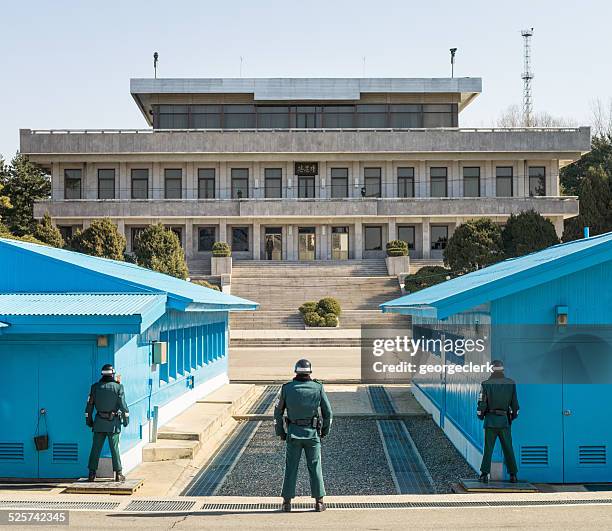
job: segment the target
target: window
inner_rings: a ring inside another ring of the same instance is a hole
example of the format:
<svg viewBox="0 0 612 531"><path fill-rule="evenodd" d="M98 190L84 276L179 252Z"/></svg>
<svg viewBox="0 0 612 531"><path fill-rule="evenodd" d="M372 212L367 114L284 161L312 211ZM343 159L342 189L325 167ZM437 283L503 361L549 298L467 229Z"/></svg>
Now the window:
<svg viewBox="0 0 612 531"><path fill-rule="evenodd" d="M463 170L464 192L463 195L465 197L480 197L480 167L464 167Z"/></svg>
<svg viewBox="0 0 612 531"><path fill-rule="evenodd" d="M323 107L323 128L354 128L354 121L355 107L351 105L337 106L328 105Z"/></svg>
<svg viewBox="0 0 612 531"><path fill-rule="evenodd" d="M357 105L357 127L362 128L383 128L388 127L387 112L387 105L374 104L376 105Z"/></svg>
<svg viewBox="0 0 612 531"><path fill-rule="evenodd" d="M188 105L159 105L157 108L157 121L156 128L165 129L174 129L189 128L189 122Z"/></svg>
<svg viewBox="0 0 612 531"><path fill-rule="evenodd" d="M377 251L382 250L382 226L364 226L365 248L366 251Z"/></svg>
<svg viewBox="0 0 612 531"><path fill-rule="evenodd" d="M381 197L381 168L364 168L365 197Z"/></svg>
<svg viewBox="0 0 612 531"><path fill-rule="evenodd" d="M398 226L398 239L403 241L407 243L409 250L415 250L415 226Z"/></svg>
<svg viewBox="0 0 612 531"><path fill-rule="evenodd" d="M430 181L431 179L430 188L431 186L430 195L432 197L447 197L447 167L431 167L430 170Z"/></svg>
<svg viewBox="0 0 612 531"><path fill-rule="evenodd" d="M411 197L415 197L414 169L413 167L402 167L398 169L398 197L405 198Z"/></svg>
<svg viewBox="0 0 612 531"><path fill-rule="evenodd" d="M65 242L69 242L69 240L73 237L74 233L74 226L68 225L69 226L64 226L58 225L57 227L60 232L61 235Z"/></svg>
<svg viewBox="0 0 612 531"><path fill-rule="evenodd" d="M165 199L181 199L182 195L182 169L165 169L164 174L164 179Z"/></svg>
<svg viewBox="0 0 612 531"><path fill-rule="evenodd" d="M266 198L282 198L282 170L279 168L264 168L264 190Z"/></svg>
<svg viewBox="0 0 612 531"><path fill-rule="evenodd" d="M192 105L190 108L190 128L207 129L216 129L221 128L221 105Z"/></svg>
<svg viewBox="0 0 612 531"><path fill-rule="evenodd" d="M115 199L115 169L98 169L98 199Z"/></svg>
<svg viewBox="0 0 612 531"><path fill-rule="evenodd" d="M321 107L315 106L297 106L291 108L291 127L300 128L317 128L321 127Z"/></svg>
<svg viewBox="0 0 612 531"><path fill-rule="evenodd" d="M65 169L64 172L64 185L65 199L82 199L82 173L81 169Z"/></svg>
<svg viewBox="0 0 612 531"><path fill-rule="evenodd" d="M257 128L282 128L284 129L289 128L289 108L286 106L257 106Z"/></svg>
<svg viewBox="0 0 612 531"><path fill-rule="evenodd" d="M513 167L496 167L496 197L512 197L513 193Z"/></svg>
<svg viewBox="0 0 612 531"><path fill-rule="evenodd" d="M448 240L448 226L436 226L432 225L430 231L431 229L431 250L445 250Z"/></svg>
<svg viewBox="0 0 612 531"><path fill-rule="evenodd" d="M249 251L249 227L232 227L232 243L231 247L233 252L244 252Z"/></svg>
<svg viewBox="0 0 612 531"><path fill-rule="evenodd" d="M416 128L423 127L422 122L422 106L415 104L396 104L394 105L390 105L390 127L395 128Z"/></svg>
<svg viewBox="0 0 612 531"><path fill-rule="evenodd" d="M198 198L203 199L211 199L215 198L215 168L198 168Z"/></svg>
<svg viewBox="0 0 612 531"><path fill-rule="evenodd" d="M212 251L212 247L215 242L215 227L200 227L198 230L198 252L208 252Z"/></svg>
<svg viewBox="0 0 612 531"><path fill-rule="evenodd" d="M231 168L231 197L235 199L249 198L249 189L248 182L249 172L248 168Z"/></svg>
<svg viewBox="0 0 612 531"><path fill-rule="evenodd" d="M131 169L131 199L148 199L148 191L149 169Z"/></svg>
<svg viewBox="0 0 612 531"><path fill-rule="evenodd" d="M256 127L255 105L224 105L224 128L231 129L252 128Z"/></svg>
<svg viewBox="0 0 612 531"><path fill-rule="evenodd" d="M144 227L132 227L131 230L131 245L132 251L134 251L138 238L141 233L144 229Z"/></svg>
<svg viewBox="0 0 612 531"><path fill-rule="evenodd" d="M331 168L331 198L344 198L348 197L348 168Z"/></svg>
<svg viewBox="0 0 612 531"><path fill-rule="evenodd" d="M423 128L449 127L456 127L455 119L457 106L453 104L430 104L428 105L423 105Z"/></svg>
<svg viewBox="0 0 612 531"><path fill-rule="evenodd" d="M315 176L298 176L298 198L315 198Z"/></svg>
<svg viewBox="0 0 612 531"><path fill-rule="evenodd" d="M529 166L529 196L546 196L546 178L545 167L541 166Z"/></svg>

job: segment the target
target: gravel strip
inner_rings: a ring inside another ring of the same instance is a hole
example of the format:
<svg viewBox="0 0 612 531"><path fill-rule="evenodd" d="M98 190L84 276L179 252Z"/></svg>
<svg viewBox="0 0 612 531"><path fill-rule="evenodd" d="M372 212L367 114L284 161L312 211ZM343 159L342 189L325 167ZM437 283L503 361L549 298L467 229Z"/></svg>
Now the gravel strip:
<svg viewBox="0 0 612 531"><path fill-rule="evenodd" d="M433 480L437 493L452 493L451 485L458 482L462 478L478 478L477 474L452 444L441 429L430 417L414 417L404 421L413 440Z"/></svg>
<svg viewBox="0 0 612 531"><path fill-rule="evenodd" d="M322 440L322 460L326 490L328 495L375 495L396 494L396 490L391 476L375 421L345 418L334 419L330 435ZM218 496L280 496L283 478L285 455L283 442L275 436L272 422L263 422L238 462L218 492ZM298 478L296 496L309 496L310 492L307 469L302 456Z"/></svg>

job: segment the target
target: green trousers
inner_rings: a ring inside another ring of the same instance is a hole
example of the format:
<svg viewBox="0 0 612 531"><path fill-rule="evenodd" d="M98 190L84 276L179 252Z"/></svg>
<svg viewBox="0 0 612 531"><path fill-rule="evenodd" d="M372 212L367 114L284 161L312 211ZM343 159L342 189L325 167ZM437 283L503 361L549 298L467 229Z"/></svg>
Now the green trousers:
<svg viewBox="0 0 612 531"><path fill-rule="evenodd" d="M485 428L485 441L482 462L480 471L489 475L491 467L491 461L496 439L499 438L504 456L506 466L510 474L516 474L518 470L512 444L511 432L510 428Z"/></svg>
<svg viewBox="0 0 612 531"><path fill-rule="evenodd" d="M302 449L305 453L307 468L309 473L311 494L312 498L319 498L325 496L325 491L322 472L321 459L321 445L319 439L296 439L288 437L286 445L286 459L284 479L281 496L286 499L290 499L295 497L297 475L302 452Z"/></svg>
<svg viewBox="0 0 612 531"><path fill-rule="evenodd" d="M119 446L120 433L93 432L93 437L92 446L89 458L88 467L89 471L96 471L98 467L99 459L106 437L108 439L112 460L113 471L118 472L122 472L122 467Z"/></svg>

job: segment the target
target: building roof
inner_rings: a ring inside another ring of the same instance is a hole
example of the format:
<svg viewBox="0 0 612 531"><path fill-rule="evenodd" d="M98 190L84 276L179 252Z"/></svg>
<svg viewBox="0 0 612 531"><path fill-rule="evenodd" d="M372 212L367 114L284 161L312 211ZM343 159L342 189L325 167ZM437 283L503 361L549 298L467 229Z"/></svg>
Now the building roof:
<svg viewBox="0 0 612 531"><path fill-rule="evenodd" d="M442 319L485 303L532 287L604 262L612 260L612 232L602 235L561 244L524 256L507 260L379 305L383 312L401 313Z"/></svg>
<svg viewBox="0 0 612 531"><path fill-rule="evenodd" d="M166 94L252 94L255 101L265 102L278 101L358 101L364 93L396 93L409 94L452 93L461 95L460 110L472 101L482 90L482 78L461 78L168 78L164 79L138 78L130 79L130 91L148 122L151 123L150 111L155 95Z"/></svg>
<svg viewBox="0 0 612 531"><path fill-rule="evenodd" d="M168 295L168 302L169 306L179 310L198 311L221 311L254 310L258 309L258 304L248 300L227 294L129 263L91 256L84 254L32 243L0 238L0 251L3 245L20 249L26 252L33 252L51 259L69 264L73 267L81 268L100 275L116 279L132 292L143 291L153 293L164 293ZM95 291L94 285L91 291Z"/></svg>

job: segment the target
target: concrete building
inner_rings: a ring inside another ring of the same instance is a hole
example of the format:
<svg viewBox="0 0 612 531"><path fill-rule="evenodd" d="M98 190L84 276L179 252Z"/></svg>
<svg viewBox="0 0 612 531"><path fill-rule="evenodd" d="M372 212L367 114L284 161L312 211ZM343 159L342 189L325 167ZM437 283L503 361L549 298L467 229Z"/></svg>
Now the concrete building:
<svg viewBox="0 0 612 531"><path fill-rule="evenodd" d="M606 407L612 388L612 319L609 288L612 275L612 232L559 245L521 257L508 260L383 304L382 311L412 315L413 337L484 340L486 347L483 351L429 351L425 364L483 364L494 359L503 359L506 375L516 381L520 409L518 418L512 425L513 444L521 478L529 481L557 483L612 482L611 440L612 427ZM482 422L477 419L476 413L480 384L488 375L474 372L456 373L441 377L439 373L417 374L413 381L413 394L444 431L456 447L477 471L480 466L484 442ZM497 477L504 475L502 455L498 445L492 471Z"/></svg>
<svg viewBox="0 0 612 531"><path fill-rule="evenodd" d="M386 241L398 238L408 241L412 258L438 259L457 224L474 217L488 216L503 224L510 214L533 208L552 220L560 234L564 219L578 214L577 198L560 196L558 170L590 149L590 128L459 128L459 113L481 93L480 78L258 79L131 79L131 93L150 129L138 130L20 130L20 151L51 171L53 186L52 199L35 205L37 218L47 212L66 234L102 216L111 217L125 233L129 250L137 232L149 223L160 221L179 233L189 262L208 262L213 241L228 241L236 259L315 260L376 258L384 255Z"/></svg>
<svg viewBox="0 0 612 531"><path fill-rule="evenodd" d="M19 241L0 239L0 262L4 268L0 280L0 361L4 378L0 400L0 478L72 478L86 476L92 431L86 427L83 413L91 384L99 379L102 365L111 362L122 377L130 414L130 423L121 435L121 449L124 471L129 471L143 460L143 453L150 440L152 415L157 406L159 426L164 424L200 399L228 382L228 311L257 309L255 303L129 264ZM49 436L49 447L39 452L33 444L38 431ZM168 356L163 360L153 356L153 342L166 343Z"/></svg>

